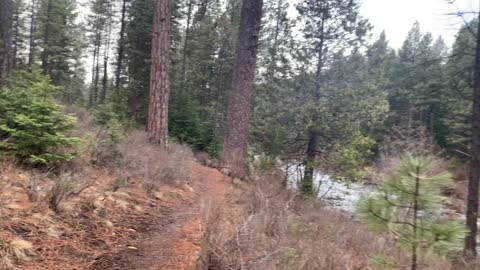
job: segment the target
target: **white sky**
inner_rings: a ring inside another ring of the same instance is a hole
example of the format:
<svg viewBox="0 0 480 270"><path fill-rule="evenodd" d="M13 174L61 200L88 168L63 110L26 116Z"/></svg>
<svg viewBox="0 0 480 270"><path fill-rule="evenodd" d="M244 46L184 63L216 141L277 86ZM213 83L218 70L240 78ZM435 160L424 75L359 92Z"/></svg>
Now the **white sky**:
<svg viewBox="0 0 480 270"><path fill-rule="evenodd" d="M447 14L459 11L478 11L480 0L457 0L452 4L448 4L446 0L362 0L361 14L368 19L373 26L373 38L376 38L381 31L385 30L386 34L391 46L396 49L400 48L414 22L419 21L422 32L431 32L436 37L441 35L449 46L453 44L457 31L464 23L463 19L456 16L446 15Z"/></svg>

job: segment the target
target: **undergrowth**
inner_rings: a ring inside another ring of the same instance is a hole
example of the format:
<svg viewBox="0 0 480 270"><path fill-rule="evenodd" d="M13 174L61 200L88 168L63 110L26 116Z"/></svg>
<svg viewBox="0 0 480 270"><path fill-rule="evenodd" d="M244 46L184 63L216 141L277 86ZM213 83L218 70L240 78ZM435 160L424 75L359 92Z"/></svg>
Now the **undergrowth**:
<svg viewBox="0 0 480 270"><path fill-rule="evenodd" d="M198 268L204 270L237 269L293 269L331 270L338 269L402 269L409 266L409 257L397 247L392 237L386 235L381 237L369 233L366 227L345 214L326 209L319 201L304 199L294 193L284 190L277 176L268 174L253 184L237 183L238 188L227 195L230 207L219 205L210 207L205 214L206 225L205 229L204 250ZM427 264L421 269L439 270L451 268L450 263L444 258L427 259Z"/></svg>
<svg viewBox="0 0 480 270"><path fill-rule="evenodd" d="M21 159L12 155L0 155L0 246L0 269L38 269L29 267L37 264L44 269L64 269L62 265L53 265L61 261L67 261L79 270L99 254L124 242L132 236L132 229L150 223L153 216L143 213L155 207L157 198L146 197L147 193L154 194L163 185L174 185L190 181L192 174L193 154L188 147L171 143L165 150L148 142L145 132L137 130L127 130L106 107L95 117L84 109L74 106L66 106L64 110L66 115L75 115L78 120L75 128L67 134L80 139L82 143L76 149L75 159L66 159L59 163L50 163L46 166L32 166Z"/></svg>

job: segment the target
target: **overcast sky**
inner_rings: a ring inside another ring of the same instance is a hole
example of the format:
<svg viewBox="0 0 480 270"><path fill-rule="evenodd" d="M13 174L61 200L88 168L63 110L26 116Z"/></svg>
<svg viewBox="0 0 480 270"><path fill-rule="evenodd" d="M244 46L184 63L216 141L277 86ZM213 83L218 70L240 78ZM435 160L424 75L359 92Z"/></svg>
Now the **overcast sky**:
<svg viewBox="0 0 480 270"><path fill-rule="evenodd" d="M446 14L462 11L473 11L477 12L480 8L480 0L457 0L452 4L448 4L446 0L359 0L362 2L361 9L362 16L367 17L374 28L372 39L376 39L381 31L385 30L391 46L396 49L400 48L414 22L419 21L423 32L430 32L436 37L441 35L449 46L453 44L457 30L465 23L461 18ZM88 9L87 0L79 0L81 14L85 16ZM302 0L289 0L291 4L289 11L294 18L297 14L295 4ZM90 67L90 55L85 61ZM468 19L472 18L471 14Z"/></svg>
<svg viewBox="0 0 480 270"><path fill-rule="evenodd" d="M368 19L374 27L373 31L375 39L381 31L385 30L391 46L395 48L400 48L408 32L416 20L419 21L422 32L431 32L435 37L441 35L450 47L453 42L457 31L464 22L461 18L446 14L461 11L478 11L480 0L457 0L452 4L448 4L446 0L362 0L361 14Z"/></svg>

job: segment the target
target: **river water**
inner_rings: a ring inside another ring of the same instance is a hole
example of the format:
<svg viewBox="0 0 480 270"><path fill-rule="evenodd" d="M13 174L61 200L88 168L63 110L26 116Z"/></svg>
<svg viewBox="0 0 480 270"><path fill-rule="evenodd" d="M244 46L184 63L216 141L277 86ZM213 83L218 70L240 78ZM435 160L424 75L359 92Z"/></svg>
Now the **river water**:
<svg viewBox="0 0 480 270"><path fill-rule="evenodd" d="M346 212L353 213L360 198L368 195L375 191L375 186L358 183L349 183L347 182L334 180L333 178L319 170L315 170L314 181L314 185L317 191L318 197L326 203L328 207ZM290 187L297 188L303 176L303 165L291 166L284 166L284 171L286 171L289 184Z"/></svg>
<svg viewBox="0 0 480 270"><path fill-rule="evenodd" d="M354 214L357 205L361 197L372 195L376 190L376 185L357 183L350 183L336 180L319 170L316 170L314 177L314 185L318 192L318 198L322 200L329 208L341 211L350 214ZM287 166L286 164L283 168L284 172L286 172L289 185L292 188L297 188L303 176L303 165ZM447 219L465 222L465 217L464 213L459 212L445 205L440 210L439 215L446 217ZM480 234L479 236L478 245L480 249ZM480 225L480 219L478 223Z"/></svg>

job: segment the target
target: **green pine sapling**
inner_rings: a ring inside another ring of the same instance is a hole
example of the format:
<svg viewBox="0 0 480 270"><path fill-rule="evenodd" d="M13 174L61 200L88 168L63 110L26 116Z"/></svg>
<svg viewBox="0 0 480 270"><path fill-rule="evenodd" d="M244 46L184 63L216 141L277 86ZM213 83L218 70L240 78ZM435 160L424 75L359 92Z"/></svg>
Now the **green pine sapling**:
<svg viewBox="0 0 480 270"><path fill-rule="evenodd" d="M438 163L431 157L417 157L406 155L401 159L401 163L387 180L380 186L379 190L369 197L362 198L357 209L362 219L375 230L391 233L406 247L411 250L411 270L419 269L419 256L432 254L446 255L461 249L462 240L465 233L465 227L458 222L447 220L440 215L442 204L448 199L441 193L444 189L452 184L451 176L447 171L437 172Z"/></svg>
<svg viewBox="0 0 480 270"><path fill-rule="evenodd" d="M57 88L51 84L48 78L40 74L39 70L33 70L32 72L18 71L10 84L0 92L0 154L4 153L14 155L22 161L35 165L51 165L75 158L74 147L80 140L67 134L75 127L76 117L64 113L63 106L54 99L55 93Z"/></svg>

